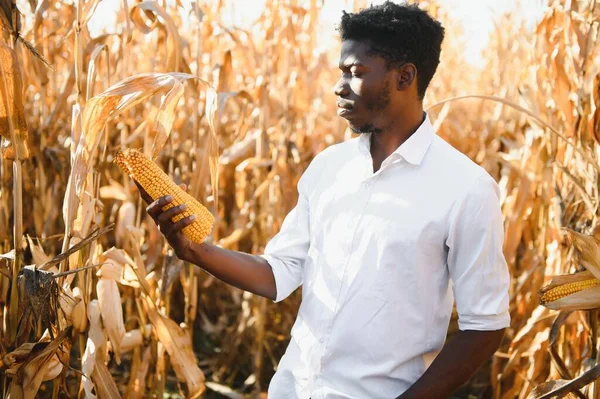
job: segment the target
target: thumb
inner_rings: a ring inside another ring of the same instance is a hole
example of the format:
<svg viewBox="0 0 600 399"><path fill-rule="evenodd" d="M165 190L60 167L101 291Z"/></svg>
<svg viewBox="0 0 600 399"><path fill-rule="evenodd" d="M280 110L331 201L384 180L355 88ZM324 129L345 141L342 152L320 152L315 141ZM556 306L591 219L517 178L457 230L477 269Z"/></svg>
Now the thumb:
<svg viewBox="0 0 600 399"><path fill-rule="evenodd" d="M185 183L181 183L179 186L182 190L187 191L187 185Z"/></svg>

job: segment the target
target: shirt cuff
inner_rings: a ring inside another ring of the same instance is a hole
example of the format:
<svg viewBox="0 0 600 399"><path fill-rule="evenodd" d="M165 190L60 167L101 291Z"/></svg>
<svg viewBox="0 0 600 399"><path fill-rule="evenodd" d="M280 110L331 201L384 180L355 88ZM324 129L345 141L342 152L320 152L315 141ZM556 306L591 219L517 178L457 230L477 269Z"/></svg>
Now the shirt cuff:
<svg viewBox="0 0 600 399"><path fill-rule="evenodd" d="M284 263L272 256L264 254L258 255L266 260L269 264L273 272L276 288L276 299L272 302L276 303L281 301L286 298L290 293L286 294L286 286L285 282L286 280L284 272L285 268Z"/></svg>
<svg viewBox="0 0 600 399"><path fill-rule="evenodd" d="M496 315L459 315L458 325L460 330L463 331L467 330L486 331L498 330L510 327L510 315L508 311L504 313Z"/></svg>

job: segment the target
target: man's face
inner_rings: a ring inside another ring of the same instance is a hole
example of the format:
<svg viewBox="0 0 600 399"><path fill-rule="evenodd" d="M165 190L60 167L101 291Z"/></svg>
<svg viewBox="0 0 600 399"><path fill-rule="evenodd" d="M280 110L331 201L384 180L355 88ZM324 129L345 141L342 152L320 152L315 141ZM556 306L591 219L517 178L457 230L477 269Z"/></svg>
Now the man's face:
<svg viewBox="0 0 600 399"><path fill-rule="evenodd" d="M351 130L355 133L375 133L382 129L381 123L385 120L385 115L390 107L390 95L394 88L393 73L387 69L385 60L381 57L368 54L369 43L347 40L342 43L339 65L341 76L334 89L335 93L338 97L338 115L346 119Z"/></svg>

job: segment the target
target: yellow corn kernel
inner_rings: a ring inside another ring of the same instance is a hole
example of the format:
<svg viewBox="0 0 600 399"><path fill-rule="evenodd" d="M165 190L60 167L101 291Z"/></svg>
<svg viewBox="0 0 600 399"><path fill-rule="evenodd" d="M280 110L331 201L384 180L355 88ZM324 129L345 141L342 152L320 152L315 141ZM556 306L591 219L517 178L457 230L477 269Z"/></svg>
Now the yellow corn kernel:
<svg viewBox="0 0 600 399"><path fill-rule="evenodd" d="M586 289L591 288L599 284L600 284L600 280L595 278L586 280L580 281L559 285L550 289L543 294L540 300L542 305L549 303Z"/></svg>
<svg viewBox="0 0 600 399"><path fill-rule="evenodd" d="M194 198L174 183L168 175L162 171L160 167L137 150L129 149L125 149L117 152L115 158L115 162L119 167L139 184L150 196L154 200L167 195L172 195L173 201L163 208L163 212L175 206L183 204L187 205L187 209L182 213L172 218L172 222L176 222L191 215L195 215L196 219L192 223L183 229L183 234L192 241L198 243L203 242L210 233L214 224L214 218L210 211Z"/></svg>

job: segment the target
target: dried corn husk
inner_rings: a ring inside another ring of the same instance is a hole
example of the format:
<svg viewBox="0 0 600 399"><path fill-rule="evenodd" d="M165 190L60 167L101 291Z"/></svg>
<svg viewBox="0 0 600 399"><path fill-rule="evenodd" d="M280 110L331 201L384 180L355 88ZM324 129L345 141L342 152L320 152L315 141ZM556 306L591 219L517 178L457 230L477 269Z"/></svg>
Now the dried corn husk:
<svg viewBox="0 0 600 399"><path fill-rule="evenodd" d="M120 344L121 353L125 353L129 352L143 343L144 338L141 329L135 329L133 330L127 331L124 335L122 340ZM150 329L152 325L147 325L145 329ZM111 348L111 344L109 344L109 351Z"/></svg>
<svg viewBox="0 0 600 399"><path fill-rule="evenodd" d="M72 313L73 309L77 303L71 290L67 285L66 287L62 288L58 298L58 301L64 315L68 321L72 322Z"/></svg>
<svg viewBox="0 0 600 399"><path fill-rule="evenodd" d="M123 250L113 247L102 253L102 262L106 262L109 264L109 268L112 268L112 272L106 276L120 282L120 284L129 286L135 288L140 288L140 284L137 276L133 269L137 266L133 259ZM132 233L127 232L127 236Z"/></svg>
<svg viewBox="0 0 600 399"><path fill-rule="evenodd" d="M24 398L35 398L42 382L56 377L61 372L63 367L57 355L59 353L66 354L66 358L62 360L68 362L68 354L70 351L70 344L68 337L72 330L68 328L63 331L53 340L49 342L45 341L39 342L34 345L28 345L22 346L7 359L13 362L7 374L13 376L13 384L16 380L18 386L22 387L22 394ZM21 391L15 387L15 392Z"/></svg>
<svg viewBox="0 0 600 399"><path fill-rule="evenodd" d="M594 286L556 300L548 303L542 304L546 307L553 310L580 310L600 308L600 286ZM541 297L546 292L558 286L578 282L585 281L594 278L594 275L588 271L578 273L558 276L553 278L549 285L542 288L539 293Z"/></svg>
<svg viewBox="0 0 600 399"><path fill-rule="evenodd" d="M118 214L118 220L116 224L115 233L116 243L119 248L124 248L127 241L128 236L126 233L128 228L134 227L136 212L136 206L130 201L126 201L120 206Z"/></svg>
<svg viewBox="0 0 600 399"><path fill-rule="evenodd" d="M69 270L73 270L81 267L86 264L82 258L82 254L78 251L69 255L68 259L69 265ZM72 248L82 242L82 238L75 236L69 240L68 248ZM68 275L65 279L65 284L70 285L74 279L76 275Z"/></svg>
<svg viewBox="0 0 600 399"><path fill-rule="evenodd" d="M73 290L73 297L77 302L72 311L71 316L71 321L74 327L78 332L82 333L86 331L88 323L88 320L86 312L86 305L79 287L75 287Z"/></svg>
<svg viewBox="0 0 600 399"><path fill-rule="evenodd" d="M20 346L11 352L4 356L2 360L3 366L7 368L7 374L12 375L16 374L22 363L28 359L33 348L37 343L25 343Z"/></svg>
<svg viewBox="0 0 600 399"><path fill-rule="evenodd" d="M121 302L121 298L117 284L114 280L104 278L100 278L96 286L97 293L100 312L102 316L102 322L113 349L117 363L120 364L121 359L120 356L121 352L120 345L122 339L125 334L125 329L123 319L123 314Z"/></svg>
<svg viewBox="0 0 600 399"><path fill-rule="evenodd" d="M96 362L104 362L105 358L106 342L106 338L104 330L101 323L101 315L99 301L95 299L90 301L87 311L90 327L88 332L88 336L84 353L82 357L82 371L85 377L81 379L81 383L86 394L86 398L95 399L96 397L92 392L94 388L94 384L92 381L92 374L94 373Z"/></svg>
<svg viewBox="0 0 600 399"><path fill-rule="evenodd" d="M99 197L104 200L111 199L128 202L128 195L124 187L115 181L111 180L109 185L104 186L100 187Z"/></svg>
<svg viewBox="0 0 600 399"><path fill-rule="evenodd" d="M51 257L47 255L44 251L43 247L40 245L35 243L32 238L28 236L27 238L34 262L38 267L42 265L51 260ZM55 273L59 270L55 269Z"/></svg>
<svg viewBox="0 0 600 399"><path fill-rule="evenodd" d="M97 276L105 279L109 279L115 281L120 281L123 270L123 265L113 259L102 256L101 259L102 265L97 272Z"/></svg>
<svg viewBox="0 0 600 399"><path fill-rule="evenodd" d="M42 378L42 381L47 381L52 380L58 376L62 371L64 366L60 361L56 354L51 357L47 364L45 366L45 372Z"/></svg>

